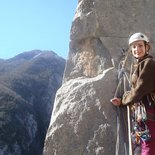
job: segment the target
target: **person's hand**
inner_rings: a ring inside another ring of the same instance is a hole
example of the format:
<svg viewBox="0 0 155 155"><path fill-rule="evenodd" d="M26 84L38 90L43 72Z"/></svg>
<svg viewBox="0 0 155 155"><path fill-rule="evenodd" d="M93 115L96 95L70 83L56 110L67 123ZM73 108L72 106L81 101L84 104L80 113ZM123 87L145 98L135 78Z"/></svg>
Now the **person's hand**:
<svg viewBox="0 0 155 155"><path fill-rule="evenodd" d="M121 104L121 99L116 97L113 98L109 101L113 103L112 104L116 106L120 106Z"/></svg>

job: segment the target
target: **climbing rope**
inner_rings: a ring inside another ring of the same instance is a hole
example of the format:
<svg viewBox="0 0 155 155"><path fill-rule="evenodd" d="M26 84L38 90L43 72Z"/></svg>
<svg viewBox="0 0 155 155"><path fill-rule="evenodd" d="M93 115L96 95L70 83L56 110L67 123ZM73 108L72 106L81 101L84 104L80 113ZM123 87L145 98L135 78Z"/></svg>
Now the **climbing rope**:
<svg viewBox="0 0 155 155"><path fill-rule="evenodd" d="M126 90L127 92L127 82L129 86L130 85L130 81L128 77L127 73L125 69L125 65L129 54L130 48L129 50L128 48L127 53L125 57L120 63L118 67L118 77L119 81L114 95L115 98L118 94L118 92L121 87L122 84L123 86L123 94ZM128 105L127 107L127 114L128 126L127 124L128 132L128 145L124 140L124 154L127 155L132 155L132 149L131 136L131 132L130 115L130 110ZM121 108L117 107L117 119L116 117L117 125L117 132L116 147L116 151L115 155L119 155L119 151L120 141L119 136L120 138L120 119L121 119L119 115L120 113L119 109ZM124 132L124 136L125 138L125 134ZM127 150L128 147L128 152ZM124 121L123 123L125 123Z"/></svg>

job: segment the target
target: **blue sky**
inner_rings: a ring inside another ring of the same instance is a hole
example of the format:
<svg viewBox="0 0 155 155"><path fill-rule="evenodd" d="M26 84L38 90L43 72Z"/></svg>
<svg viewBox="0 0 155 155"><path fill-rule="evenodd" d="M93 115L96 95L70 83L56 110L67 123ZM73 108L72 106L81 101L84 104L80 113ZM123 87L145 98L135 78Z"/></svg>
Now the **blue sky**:
<svg viewBox="0 0 155 155"><path fill-rule="evenodd" d="M7 59L12 57L18 54L26 51L30 51L35 49L46 50L52 50L60 56L67 58L69 49L70 31L71 26L75 12L77 6L78 0L64 0L60 1L54 0L0 0L0 54L0 58Z"/></svg>

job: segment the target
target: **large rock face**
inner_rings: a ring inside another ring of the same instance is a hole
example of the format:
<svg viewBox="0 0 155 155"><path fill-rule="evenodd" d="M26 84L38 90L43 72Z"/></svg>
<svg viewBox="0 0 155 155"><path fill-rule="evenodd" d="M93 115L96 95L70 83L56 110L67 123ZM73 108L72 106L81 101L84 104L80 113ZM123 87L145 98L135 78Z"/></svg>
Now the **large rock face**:
<svg viewBox="0 0 155 155"><path fill-rule="evenodd" d="M11 59L3 60L0 61L0 155L41 155L42 153L44 141L47 129L49 124L54 100L57 89L61 86L64 68L65 66L65 60L58 56L54 53L49 51L45 52L37 50L36 51L26 52L19 55Z"/></svg>
<svg viewBox="0 0 155 155"><path fill-rule="evenodd" d="M154 50L155 27L155 16L154 12L155 8L155 0L144 0L140 1L136 0L116 1L110 0L79 0L79 2L71 28L71 37L69 57L67 61L64 77L64 81L62 86L57 93L55 101L50 125L46 137L44 148L44 155L114 155L116 151L115 149L117 136L116 129L116 110L109 101L114 95L117 83L117 69L122 53L121 51L128 48L127 42L128 38L132 33L141 31L149 36L153 45L152 49ZM123 144L123 139L120 139L120 150L119 155L124 155Z"/></svg>
<svg viewBox="0 0 155 155"><path fill-rule="evenodd" d="M109 104L109 98L111 98L115 88L116 86L116 71L109 69L103 73L93 78L88 79L80 77L75 80L70 80L63 85L60 90L58 90L54 106L51 123L47 134L45 146L45 155L52 155L56 154L61 155L77 155L84 154L91 155L93 152L97 154L109 154L115 151L110 149L115 147L115 141L116 133L115 130L117 129L112 127L115 122L115 111L111 104ZM103 87L106 91L106 94L103 89Z"/></svg>

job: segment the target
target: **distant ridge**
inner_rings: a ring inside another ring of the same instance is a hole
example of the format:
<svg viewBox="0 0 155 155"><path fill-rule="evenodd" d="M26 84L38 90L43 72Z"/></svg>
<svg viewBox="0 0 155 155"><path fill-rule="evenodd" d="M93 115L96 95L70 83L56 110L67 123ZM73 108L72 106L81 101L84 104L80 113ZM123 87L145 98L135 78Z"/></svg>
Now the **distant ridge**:
<svg viewBox="0 0 155 155"><path fill-rule="evenodd" d="M61 85L62 81L63 74L65 66L65 60L56 54L52 51L33 50L33 51L24 52L12 58L4 60L5 59L0 59L0 154L4 154L11 155L15 154L18 155L42 155L44 140L49 123L50 119L56 92Z"/></svg>

